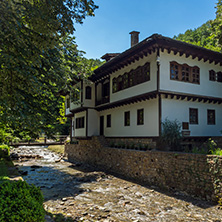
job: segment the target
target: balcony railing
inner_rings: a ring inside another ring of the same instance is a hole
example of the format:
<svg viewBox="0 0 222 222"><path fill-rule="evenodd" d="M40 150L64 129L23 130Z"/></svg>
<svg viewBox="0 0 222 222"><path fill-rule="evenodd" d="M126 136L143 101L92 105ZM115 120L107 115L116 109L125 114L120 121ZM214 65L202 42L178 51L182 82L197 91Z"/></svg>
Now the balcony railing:
<svg viewBox="0 0 222 222"><path fill-rule="evenodd" d="M110 97L108 96L104 97L102 99L98 100L96 100L96 106L107 103L111 102L110 101Z"/></svg>

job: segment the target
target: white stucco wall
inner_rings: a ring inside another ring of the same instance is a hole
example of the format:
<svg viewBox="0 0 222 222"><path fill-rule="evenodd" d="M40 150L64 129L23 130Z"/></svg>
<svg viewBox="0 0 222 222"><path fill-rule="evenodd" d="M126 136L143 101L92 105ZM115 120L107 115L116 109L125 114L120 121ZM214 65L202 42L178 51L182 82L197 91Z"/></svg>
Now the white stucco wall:
<svg viewBox="0 0 222 222"><path fill-rule="evenodd" d="M86 135L86 111L84 111L82 112L76 113L74 116L75 120L75 124L76 124L76 118L84 117L84 128L82 128L76 129L76 125L75 125L74 132L74 136L77 137L85 137Z"/></svg>
<svg viewBox="0 0 222 222"><path fill-rule="evenodd" d="M88 81L84 81L83 84L83 107L94 107L95 105L95 83L94 85L91 81L87 80ZM90 86L91 88L91 99L85 99L86 97L86 86Z"/></svg>
<svg viewBox="0 0 222 222"><path fill-rule="evenodd" d="M222 95L222 84L221 82L213 81L209 81L209 70L213 69L217 72L222 71L222 67L218 64L216 66L214 62L210 64L209 61L205 62L202 60L198 61L198 58L193 59L190 55L187 59L184 54L183 56L179 56L178 52L175 56L172 51L169 55L166 51L160 53L160 89L163 90L178 92L193 94L202 95L202 96L221 97ZM200 84L194 84L192 83L173 80L170 80L170 63L171 61L175 61L180 64L184 64L184 63L192 67L197 65L200 69Z"/></svg>
<svg viewBox="0 0 222 222"><path fill-rule="evenodd" d="M157 99L152 99L154 100L150 100L141 102L112 109L107 110L100 112L100 116L104 116L104 135L108 137L141 137L158 136L158 110ZM144 109L144 125L137 125L137 110L140 109ZM124 112L127 112L125 111L130 111L130 126L124 126ZM111 114L111 127L107 127L106 124L107 115L108 115Z"/></svg>
<svg viewBox="0 0 222 222"><path fill-rule="evenodd" d="M65 98L65 115L73 114L70 112L70 108L67 108L67 100L69 97L69 95L66 95ZM71 105L71 104L70 103L70 105Z"/></svg>
<svg viewBox="0 0 222 222"><path fill-rule="evenodd" d="M98 136L99 134L99 112L95 111L97 110L92 109L88 109L88 136Z"/></svg>
<svg viewBox="0 0 222 222"><path fill-rule="evenodd" d="M220 132L222 129L222 106L220 105L211 103L193 102L184 100L168 99L163 99L162 102L162 121L164 121L166 117L170 120L174 120L177 119L180 123L185 122L189 122L189 108L197 108L198 110L198 123L197 125L191 124L189 124L190 136L221 136L222 134ZM216 125L208 125L207 122L207 109L214 109L215 111L216 121Z"/></svg>
<svg viewBox="0 0 222 222"><path fill-rule="evenodd" d="M140 60L133 63L122 69L117 71L111 75L110 82L110 102L113 102L127 98L142 94L156 90L157 86L156 81L157 83L157 73L156 56L156 52L152 54L147 56ZM125 89L118 92L112 93L112 86L113 78L118 77L118 76L137 68L139 66L144 66L146 62L150 62L150 81L145 82L141 84Z"/></svg>
<svg viewBox="0 0 222 222"><path fill-rule="evenodd" d="M81 99L81 92L80 90L79 97L79 101L72 102L72 98L71 97L70 106L70 110L74 110L80 107L81 107L81 101L80 103ZM72 87L74 88L79 88L81 91L81 82L79 82Z"/></svg>

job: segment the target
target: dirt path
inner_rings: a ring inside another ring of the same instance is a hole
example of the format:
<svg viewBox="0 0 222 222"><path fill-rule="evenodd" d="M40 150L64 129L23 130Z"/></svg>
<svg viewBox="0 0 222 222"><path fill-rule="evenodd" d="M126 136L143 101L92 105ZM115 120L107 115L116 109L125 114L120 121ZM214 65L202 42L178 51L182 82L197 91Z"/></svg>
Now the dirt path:
<svg viewBox="0 0 222 222"><path fill-rule="evenodd" d="M181 193L165 193L161 192L155 187L146 187L97 171L95 171L87 166L78 163L74 164L69 162L45 148L33 147L23 148L19 147L12 150L12 152L25 156L31 156L36 157L41 156L41 159L31 159L33 158L23 159L15 162L22 174L24 179L29 183L32 183L41 188L45 198L44 206L46 210L55 214L63 213L68 221L103 221L107 222L116 221L116 222L123 221L159 221L163 222L167 221L171 222L186 221L197 221L222 222L222 211L219 206L213 204L208 202L198 200L188 197Z"/></svg>

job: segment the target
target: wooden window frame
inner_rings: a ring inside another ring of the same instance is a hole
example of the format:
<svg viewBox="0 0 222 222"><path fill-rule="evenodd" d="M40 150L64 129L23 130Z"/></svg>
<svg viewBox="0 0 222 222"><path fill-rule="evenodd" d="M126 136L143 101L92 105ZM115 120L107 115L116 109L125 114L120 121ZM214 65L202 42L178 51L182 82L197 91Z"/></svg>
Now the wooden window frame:
<svg viewBox="0 0 222 222"><path fill-rule="evenodd" d="M91 100L92 98L92 88L90 86L86 86L85 89L85 99Z"/></svg>
<svg viewBox="0 0 222 222"><path fill-rule="evenodd" d="M106 120L106 124L107 128L110 128L111 126L111 114L108 114L106 118L107 122Z"/></svg>
<svg viewBox="0 0 222 222"><path fill-rule="evenodd" d="M215 116L216 118L216 114L215 110L211 109L207 109L207 124L210 125L216 125L216 119ZM211 114L213 114L213 118L211 118Z"/></svg>
<svg viewBox="0 0 222 222"><path fill-rule="evenodd" d="M189 123L193 125L198 125L198 121L199 123L198 118L198 109L196 108L189 108Z"/></svg>
<svg viewBox="0 0 222 222"><path fill-rule="evenodd" d="M186 64L180 64L174 61L171 61L170 64L170 79L173 80L190 83L196 84L200 84L200 70L198 66L196 66L192 67Z"/></svg>
<svg viewBox="0 0 222 222"><path fill-rule="evenodd" d="M126 111L125 113L124 111L124 126L130 126L130 111Z"/></svg>
<svg viewBox="0 0 222 222"><path fill-rule="evenodd" d="M138 109L137 112L137 125L144 125L144 109Z"/></svg>
<svg viewBox="0 0 222 222"><path fill-rule="evenodd" d="M139 84L143 83L147 81L150 81L150 64L149 62L144 65L145 66L140 66L133 70L132 70L129 72L114 78L113 79L112 83L113 93L123 90L127 88L132 87Z"/></svg>
<svg viewBox="0 0 222 222"><path fill-rule="evenodd" d="M222 72L217 72L217 82L222 82Z"/></svg>
<svg viewBox="0 0 222 222"><path fill-rule="evenodd" d="M209 70L209 80L212 81L216 81L216 72L213 70Z"/></svg>
<svg viewBox="0 0 222 222"><path fill-rule="evenodd" d="M76 122L75 120L76 124L76 129L81 129L85 127L85 117L80 117L76 118Z"/></svg>

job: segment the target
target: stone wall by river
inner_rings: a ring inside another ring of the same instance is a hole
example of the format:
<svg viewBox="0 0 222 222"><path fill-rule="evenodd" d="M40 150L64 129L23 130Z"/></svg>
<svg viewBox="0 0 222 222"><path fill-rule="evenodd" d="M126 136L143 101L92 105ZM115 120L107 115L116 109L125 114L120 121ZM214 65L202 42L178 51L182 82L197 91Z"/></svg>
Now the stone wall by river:
<svg viewBox="0 0 222 222"><path fill-rule="evenodd" d="M143 151L105 147L101 143L99 137L94 137L88 140L79 140L79 144L67 144L65 148L65 153L70 161L78 161L87 163L101 168L101 169L120 174L127 178L134 179L148 185L154 185L163 188L163 189L183 191L190 195L198 196L204 199L216 201L216 196L221 195L222 175L222 157L219 156L171 152L149 151Z"/></svg>

